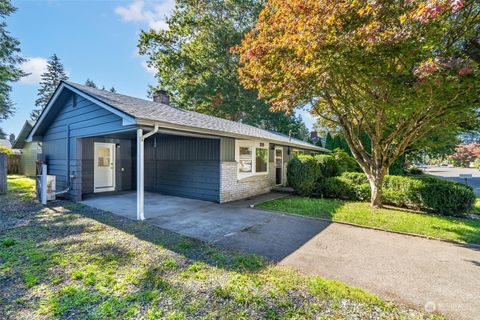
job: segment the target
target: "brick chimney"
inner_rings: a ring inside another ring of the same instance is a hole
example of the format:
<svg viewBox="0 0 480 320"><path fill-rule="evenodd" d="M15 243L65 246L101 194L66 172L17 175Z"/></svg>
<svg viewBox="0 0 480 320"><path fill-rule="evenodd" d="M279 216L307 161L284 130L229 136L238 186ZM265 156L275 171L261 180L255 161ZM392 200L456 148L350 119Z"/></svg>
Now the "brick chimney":
<svg viewBox="0 0 480 320"><path fill-rule="evenodd" d="M170 105L170 98L168 92L165 90L158 90L153 93L153 101L159 103Z"/></svg>

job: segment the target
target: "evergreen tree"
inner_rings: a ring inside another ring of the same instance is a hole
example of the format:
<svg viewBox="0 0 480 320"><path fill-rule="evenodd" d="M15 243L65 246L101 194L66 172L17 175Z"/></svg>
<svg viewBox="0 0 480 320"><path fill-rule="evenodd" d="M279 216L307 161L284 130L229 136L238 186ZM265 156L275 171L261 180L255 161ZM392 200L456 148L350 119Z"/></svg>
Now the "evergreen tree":
<svg viewBox="0 0 480 320"><path fill-rule="evenodd" d="M85 86L94 88L98 88L97 87L93 80L89 79L87 79L85 83Z"/></svg>
<svg viewBox="0 0 480 320"><path fill-rule="evenodd" d="M113 93L117 92L116 91L116 89L112 86L109 91Z"/></svg>
<svg viewBox="0 0 480 320"><path fill-rule="evenodd" d="M243 36L255 23L259 12L265 1L253 0L241 0L223 1L219 0L205 1L176 0L174 13L167 19L168 29L158 31L152 30L142 31L138 45L140 53L147 56L149 66L155 68L158 86L151 89L163 88L172 93L171 100L174 105L186 109L252 125L286 134L291 131L292 135L303 140L307 138L308 133L301 119L291 116L285 116L285 112L270 112L270 105L259 99L256 90L246 90L240 82L237 71L238 54L231 54L230 48L240 44Z"/></svg>
<svg viewBox="0 0 480 320"><path fill-rule="evenodd" d="M2 128L0 128L0 139L5 139L7 138L7 134L4 132Z"/></svg>
<svg viewBox="0 0 480 320"><path fill-rule="evenodd" d="M36 121L60 82L68 79L65 73L63 65L57 55L53 54L50 58L47 63L47 71L42 74L41 77L40 88L38 89L37 98L35 102L36 108L30 113L30 117L32 121Z"/></svg>
<svg viewBox="0 0 480 320"><path fill-rule="evenodd" d="M0 120L6 119L12 115L14 111L13 103L10 98L11 88L12 90L10 83L18 81L22 77L28 75L19 68L20 63L24 62L24 60L20 55L19 41L15 38L6 30L7 26L6 21L5 21L8 16L16 11L16 8L12 6L9 0L2 0L0 6L0 87Z"/></svg>
<svg viewBox="0 0 480 320"><path fill-rule="evenodd" d="M326 136L325 147L326 149L333 150L335 148L333 142L333 138L329 131Z"/></svg>
<svg viewBox="0 0 480 320"><path fill-rule="evenodd" d="M9 136L9 140L12 145L13 145L16 139L15 134L11 133Z"/></svg>

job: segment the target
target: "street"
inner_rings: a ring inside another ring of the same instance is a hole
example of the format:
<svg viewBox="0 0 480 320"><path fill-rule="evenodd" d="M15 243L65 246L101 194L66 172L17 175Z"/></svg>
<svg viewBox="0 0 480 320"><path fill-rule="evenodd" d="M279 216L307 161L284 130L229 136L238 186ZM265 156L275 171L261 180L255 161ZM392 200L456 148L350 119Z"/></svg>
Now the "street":
<svg viewBox="0 0 480 320"><path fill-rule="evenodd" d="M460 178L459 175L462 174L471 174L472 178L467 178L467 184L474 188L474 191L477 196L480 196L480 170L473 168L466 168L452 167L454 168L443 166L430 166L426 169L424 169L425 172L432 175L453 181L462 182L460 183L465 183L465 178Z"/></svg>

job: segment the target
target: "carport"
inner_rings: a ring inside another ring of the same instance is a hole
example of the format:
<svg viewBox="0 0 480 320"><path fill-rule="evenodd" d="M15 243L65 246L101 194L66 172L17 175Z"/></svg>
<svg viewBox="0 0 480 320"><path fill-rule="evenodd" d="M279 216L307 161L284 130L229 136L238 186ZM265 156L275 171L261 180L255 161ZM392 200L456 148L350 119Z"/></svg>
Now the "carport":
<svg viewBox="0 0 480 320"><path fill-rule="evenodd" d="M173 205L177 205L182 201L186 204L211 201L219 202L219 139L201 137L197 135L173 133L166 130L159 130L157 125L153 129L140 129L105 135L79 139L82 150L82 198L88 198L93 194L97 203L104 198L107 206L109 202L107 195L117 191L123 195L115 200L123 204L119 213L125 212L129 216L136 213L136 219L145 220L145 200L149 204L159 206L166 210ZM185 197L185 198L169 197L163 198L166 203L159 203L155 193L166 195ZM136 193L135 205L132 207L131 196ZM145 199L145 190L148 196L153 199Z"/></svg>

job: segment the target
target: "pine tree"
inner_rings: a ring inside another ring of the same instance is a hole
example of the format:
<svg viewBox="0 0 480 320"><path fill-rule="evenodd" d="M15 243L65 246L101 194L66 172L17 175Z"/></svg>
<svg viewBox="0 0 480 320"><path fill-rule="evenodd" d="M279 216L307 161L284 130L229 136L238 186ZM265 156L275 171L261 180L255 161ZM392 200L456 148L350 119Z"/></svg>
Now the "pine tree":
<svg viewBox="0 0 480 320"><path fill-rule="evenodd" d="M85 86L95 88L97 88L97 86L94 82L94 81L88 78L85 83Z"/></svg>
<svg viewBox="0 0 480 320"><path fill-rule="evenodd" d="M112 86L109 91L113 93L117 92L116 91L116 89Z"/></svg>
<svg viewBox="0 0 480 320"><path fill-rule="evenodd" d="M335 149L334 148L333 142L333 138L331 134L330 133L329 131L326 136L325 148L331 150Z"/></svg>
<svg viewBox="0 0 480 320"><path fill-rule="evenodd" d="M0 128L0 139L5 139L7 138L7 134L4 132L2 128Z"/></svg>
<svg viewBox="0 0 480 320"><path fill-rule="evenodd" d="M13 145L16 139L15 134L11 133L9 136L9 138L8 138L11 144Z"/></svg>
<svg viewBox="0 0 480 320"><path fill-rule="evenodd" d="M30 117L32 121L36 121L60 82L68 79L68 78L64 70L64 67L57 55L53 54L50 58L47 63L47 71L42 74L41 77L40 87L37 94L37 99L35 103L36 108L30 113Z"/></svg>
<svg viewBox="0 0 480 320"><path fill-rule="evenodd" d="M19 64L25 61L20 55L19 41L11 35L7 29L6 18L11 14L15 12L16 8L11 5L10 1L5 0L0 3L0 85L0 120L6 119L12 115L14 111L13 103L10 98L11 89L11 82L17 81L22 77L28 75L19 68Z"/></svg>

